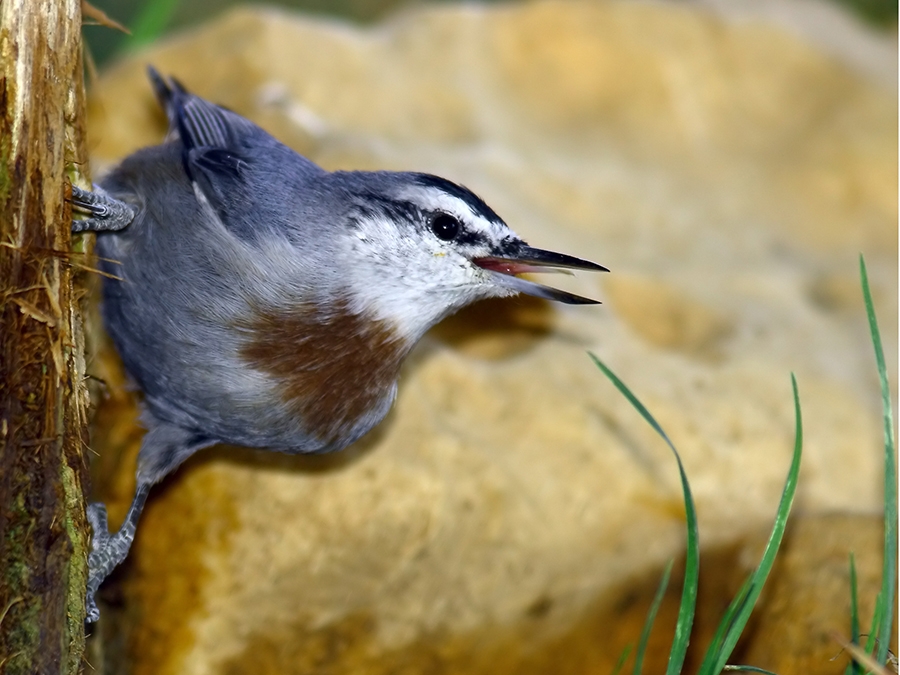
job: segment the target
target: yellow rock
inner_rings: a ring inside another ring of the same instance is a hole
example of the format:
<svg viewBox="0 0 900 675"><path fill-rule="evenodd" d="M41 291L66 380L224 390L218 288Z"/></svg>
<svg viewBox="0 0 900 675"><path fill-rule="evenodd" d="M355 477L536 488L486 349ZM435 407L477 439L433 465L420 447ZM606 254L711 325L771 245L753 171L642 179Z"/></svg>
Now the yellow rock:
<svg viewBox="0 0 900 675"><path fill-rule="evenodd" d="M861 632L868 633L882 573L882 556L877 553L883 545L883 518L855 515L824 514L815 516L797 515L787 532L784 549L776 564L771 582L764 591L754 619L753 638L742 653L742 661L785 675L824 675L837 672L850 660L837 639L850 640L850 617L849 551L854 553L858 587L866 589L858 597ZM745 558L759 559L765 541L747 547ZM893 632L890 650L896 654L896 631Z"/></svg>
<svg viewBox="0 0 900 675"><path fill-rule="evenodd" d="M809 513L878 511L881 440L876 378L856 276L858 253L866 254L893 373L897 370L897 98L807 43L766 22L731 23L695 7L632 2L547 2L433 7L409 12L369 30L265 10L240 10L122 62L103 76L92 93L90 135L98 167L161 138L165 127L142 71L147 62L181 79L190 89L246 115L327 168L410 169L436 172L474 188L528 241L608 264L613 275L562 280L573 291L607 300L601 308L557 308L526 300L471 308L432 332L405 366L395 410L376 432L338 457L300 458L221 448L197 457L153 493L120 587L130 621L124 656L136 673L609 673L626 642L634 642L662 563L683 550L684 530L678 470L665 446L594 367L585 352L593 350L633 388L679 446L694 490L704 545L726 546L756 532L773 517L789 462L794 429L789 372L799 379L807 439L797 507ZM133 469L123 460L101 477L115 519L131 498L117 477ZM106 444L99 428L94 446L105 457L136 451L134 432L117 432ZM122 401L121 375L104 371L115 401ZM666 656L661 637L647 671L661 671Z"/></svg>

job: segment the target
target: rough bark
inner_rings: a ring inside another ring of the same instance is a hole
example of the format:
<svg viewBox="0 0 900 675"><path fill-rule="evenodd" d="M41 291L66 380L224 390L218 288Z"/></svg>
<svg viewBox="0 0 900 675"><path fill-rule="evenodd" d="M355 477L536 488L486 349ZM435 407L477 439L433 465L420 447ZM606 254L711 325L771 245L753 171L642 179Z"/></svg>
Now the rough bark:
<svg viewBox="0 0 900 675"><path fill-rule="evenodd" d="M80 0L0 0L0 673L80 673L84 648L84 598L88 536L84 505L87 394L84 384L84 348L78 291L72 282L81 254L72 250L69 225L71 213L65 200L67 174L82 183L86 155L83 143L83 92Z"/></svg>

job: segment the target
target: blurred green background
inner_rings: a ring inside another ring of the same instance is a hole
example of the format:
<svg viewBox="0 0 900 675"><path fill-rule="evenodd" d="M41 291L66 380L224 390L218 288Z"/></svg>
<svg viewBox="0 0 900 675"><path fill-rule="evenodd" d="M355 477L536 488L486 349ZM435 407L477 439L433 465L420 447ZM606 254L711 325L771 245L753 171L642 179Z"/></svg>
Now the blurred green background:
<svg viewBox="0 0 900 675"><path fill-rule="evenodd" d="M104 12L112 19L126 26L132 32L130 37L102 26L87 25L84 35L96 64L101 66L115 56L118 51L148 43L165 33L199 24L225 12L233 6L249 4L283 7L313 15L335 18L360 24L372 23L403 7L425 4L434 4L434 0L178 0L93 0L91 4ZM437 0L449 4L459 0ZM480 0L486 5L497 0Z"/></svg>
<svg viewBox="0 0 900 675"><path fill-rule="evenodd" d="M113 19L126 26L132 33L131 37L105 27L88 25L85 30L85 37L95 63L101 67L120 51L153 41L166 32L198 24L239 4L249 4L251 0L99 0L93 0L92 4ZM320 16L339 18L360 24L371 23L401 8L436 0L271 0L252 4L277 5ZM895 29L898 18L898 3L894 0L820 0L842 5L868 23L885 30ZM438 0L447 3L459 0ZM489 3L497 0L481 0Z"/></svg>

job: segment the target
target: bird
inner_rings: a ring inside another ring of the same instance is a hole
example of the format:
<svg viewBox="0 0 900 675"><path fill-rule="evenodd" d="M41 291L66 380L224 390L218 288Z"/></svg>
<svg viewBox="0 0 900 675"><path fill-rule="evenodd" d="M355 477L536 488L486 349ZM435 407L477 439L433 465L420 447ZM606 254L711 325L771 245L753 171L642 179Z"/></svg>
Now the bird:
<svg viewBox="0 0 900 675"><path fill-rule="evenodd" d="M102 319L128 375L142 394L141 424L146 428L138 457L135 496L120 530L110 534L104 504L91 503L86 513L93 531L86 598L86 622L100 619L95 595L106 576L127 557L150 488L200 449L220 443L291 453L322 453L342 450L366 434L387 415L396 394L401 363L428 329L459 309L478 300L523 294L570 304L598 304L593 300L519 277L524 273L574 270L609 271L596 263L527 245L484 201L462 185L426 172L328 171L288 147L245 117L193 94L174 78L162 76L150 65L147 75L170 126L163 143L131 153L87 191L72 186L73 232L96 232L95 248L103 274Z"/></svg>

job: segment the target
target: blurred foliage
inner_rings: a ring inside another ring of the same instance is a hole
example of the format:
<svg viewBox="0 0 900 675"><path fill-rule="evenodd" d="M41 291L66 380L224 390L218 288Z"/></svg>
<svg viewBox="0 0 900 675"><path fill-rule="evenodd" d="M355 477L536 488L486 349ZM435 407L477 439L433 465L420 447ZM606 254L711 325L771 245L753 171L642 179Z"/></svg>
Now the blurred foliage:
<svg viewBox="0 0 900 675"><path fill-rule="evenodd" d="M129 28L132 33L131 37L101 26L89 26L85 31L85 38L95 63L100 67L121 50L148 43L166 31L196 25L237 5L252 4L283 7L292 10L318 16L335 18L360 24L372 23L403 7L426 4L427 0L189 0L92 0L92 4L117 21ZM450 3L459 0L443 0ZM481 0L487 4L492 0Z"/></svg>
<svg viewBox="0 0 900 675"><path fill-rule="evenodd" d="M401 8L425 3L430 0L271 0L264 2L243 0L93 0L92 4L129 28L132 33L131 37L103 27L89 26L85 31L85 38L95 63L101 66L121 50L151 42L166 31L195 25L238 4L274 4L294 10L320 16L336 18L361 24L374 22ZM896 27L898 16L898 0L822 0L836 3L855 13L870 24L885 28ZM443 0L443 2L457 2L461 0ZM494 0L481 0L488 3Z"/></svg>
<svg viewBox="0 0 900 675"><path fill-rule="evenodd" d="M896 25L898 20L898 4L896 0L832 0L850 10L872 24L882 27L891 27Z"/></svg>

